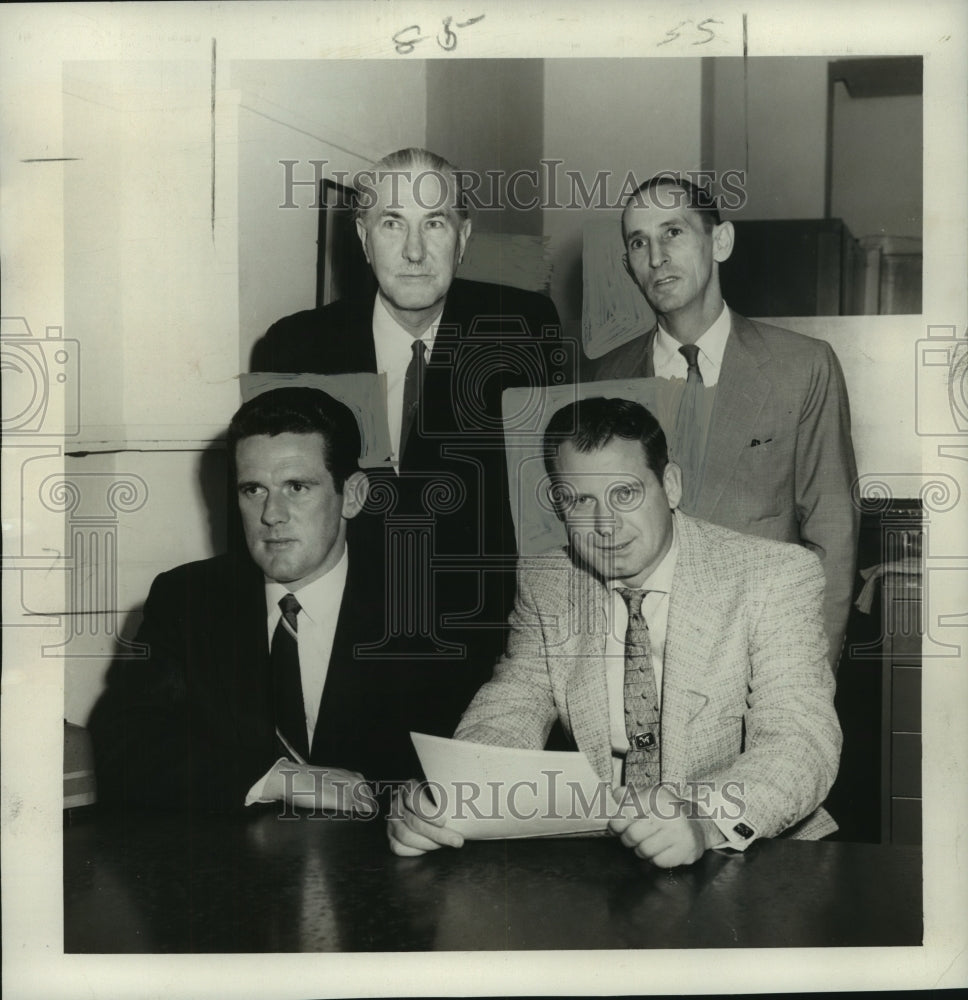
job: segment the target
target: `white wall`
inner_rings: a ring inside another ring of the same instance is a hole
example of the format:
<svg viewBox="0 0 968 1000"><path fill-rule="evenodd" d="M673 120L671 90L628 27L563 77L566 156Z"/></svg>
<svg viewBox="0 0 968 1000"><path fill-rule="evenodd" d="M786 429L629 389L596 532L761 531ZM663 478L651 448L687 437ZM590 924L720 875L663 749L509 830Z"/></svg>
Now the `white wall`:
<svg viewBox="0 0 968 1000"><path fill-rule="evenodd" d="M911 316L872 316L868 317L817 317L765 318L764 322L784 327L829 342L834 349L842 368L850 401L852 434L859 475L921 472L921 443L916 430L917 343L925 334L922 318Z"/></svg>
<svg viewBox="0 0 968 1000"><path fill-rule="evenodd" d="M711 149L706 150L707 167L719 173L735 169L746 170L746 204L734 212L733 217L755 219L823 218L826 162L827 58L758 57L750 59L721 58L711 61Z"/></svg>
<svg viewBox="0 0 968 1000"><path fill-rule="evenodd" d="M210 68L205 62L95 62L64 64L64 143L77 158L65 171L65 334L81 341L81 444L108 447L117 443L205 439L220 428L236 401L238 318L234 147L215 149L215 208L212 203L212 130Z"/></svg>
<svg viewBox="0 0 968 1000"><path fill-rule="evenodd" d="M295 182L315 179L316 169L310 161L326 161L321 174L331 179L338 170L352 174L395 149L426 143L427 68L423 62L295 60L267 61L234 61L229 68L229 82L238 105L238 191L239 369L248 370L251 347L275 319L315 305L318 220L313 187L296 184L287 198L285 169L279 160L298 160L290 175ZM290 201L297 207L281 208Z"/></svg>
<svg viewBox="0 0 968 1000"><path fill-rule="evenodd" d="M909 95L851 98L839 81L835 88L831 190L831 216L843 218L854 237L877 235L922 238L923 132L922 97Z"/></svg>
<svg viewBox="0 0 968 1000"><path fill-rule="evenodd" d="M535 170L542 154L544 102L544 61L539 59L471 59L459 61L437 60L427 62L427 147L466 171L484 172L498 170L508 176L519 170ZM480 210L473 213L475 232L502 232L540 236L542 220L540 208L516 209L501 185L496 197L504 207L500 211ZM523 182L516 194L518 199L529 200L535 195L531 185ZM488 188L482 187L482 201Z"/></svg>
<svg viewBox="0 0 968 1000"><path fill-rule="evenodd" d="M642 181L661 169L691 170L700 168L701 124L701 64L699 59L654 60L642 59L549 59L545 61L544 158L564 160L561 170L579 170L589 190L600 171L610 172L608 202L615 200L629 169ZM554 239L554 268L551 293L564 322L577 322L581 315L581 235L584 222L597 217L613 218L618 233L621 212L613 209L546 209L544 213L544 234ZM567 188L558 195L567 202Z"/></svg>

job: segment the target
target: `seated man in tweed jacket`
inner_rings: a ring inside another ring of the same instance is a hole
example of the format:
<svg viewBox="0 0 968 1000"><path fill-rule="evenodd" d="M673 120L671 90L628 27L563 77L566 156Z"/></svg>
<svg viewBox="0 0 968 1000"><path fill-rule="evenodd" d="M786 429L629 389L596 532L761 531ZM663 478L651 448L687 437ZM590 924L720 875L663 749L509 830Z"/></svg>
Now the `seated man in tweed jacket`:
<svg viewBox="0 0 968 1000"><path fill-rule="evenodd" d="M680 468L668 461L665 436L648 410L628 400L596 398L570 404L552 417L545 434L545 458L556 507L568 530L571 552L522 560L507 652L461 718L456 738L509 747L541 749L556 718L602 779L615 787L635 788L638 807L611 820L609 829L639 856L663 867L693 863L711 846L742 849L758 837L820 838L837 828L821 805L837 773L842 736L833 704L834 682L828 665L822 611L824 576L818 557L799 546L751 537L686 516L676 510L681 492ZM427 818L422 796L414 785L405 788L388 826L391 849L404 856L463 841L442 819Z"/></svg>

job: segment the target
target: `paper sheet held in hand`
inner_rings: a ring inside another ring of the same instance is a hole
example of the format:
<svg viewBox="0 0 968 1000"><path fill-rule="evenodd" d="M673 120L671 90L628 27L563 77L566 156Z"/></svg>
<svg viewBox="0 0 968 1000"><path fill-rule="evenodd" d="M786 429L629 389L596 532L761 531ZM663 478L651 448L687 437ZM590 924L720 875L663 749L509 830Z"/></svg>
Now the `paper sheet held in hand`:
<svg viewBox="0 0 968 1000"><path fill-rule="evenodd" d="M555 752L496 747L411 732L412 739L437 806L449 826L470 840L573 835L605 831L608 819L618 811L609 785L597 776L583 752Z"/></svg>

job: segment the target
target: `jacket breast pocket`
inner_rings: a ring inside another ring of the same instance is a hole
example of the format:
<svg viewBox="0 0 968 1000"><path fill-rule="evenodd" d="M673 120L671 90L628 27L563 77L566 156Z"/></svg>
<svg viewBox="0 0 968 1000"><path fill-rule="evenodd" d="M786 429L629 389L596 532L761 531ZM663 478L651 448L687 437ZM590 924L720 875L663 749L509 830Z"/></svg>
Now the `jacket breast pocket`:
<svg viewBox="0 0 968 1000"><path fill-rule="evenodd" d="M746 512L750 521L780 516L789 510L792 500L792 454L782 439L766 437L762 439L754 438L741 452L733 478L733 488L738 501Z"/></svg>

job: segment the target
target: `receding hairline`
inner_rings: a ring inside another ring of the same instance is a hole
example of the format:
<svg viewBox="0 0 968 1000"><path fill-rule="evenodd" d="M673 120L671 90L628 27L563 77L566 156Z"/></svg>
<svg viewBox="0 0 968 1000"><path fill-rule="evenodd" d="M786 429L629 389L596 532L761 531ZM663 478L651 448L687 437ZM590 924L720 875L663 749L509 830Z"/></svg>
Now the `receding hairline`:
<svg viewBox="0 0 968 1000"><path fill-rule="evenodd" d="M412 151L405 150L392 153L357 173L354 186L356 194L354 210L355 219L369 218L380 204L360 206L360 195L362 187L375 193L375 188L396 175L405 178L412 188L417 178L428 174L438 177L446 176L448 192L453 193L453 198L448 198L445 205L436 206L430 210L430 214L436 211L443 215L452 215L463 221L470 217L466 204L462 204L460 179L461 169L438 155L426 150L414 150L410 156L401 156ZM360 183L361 179L368 181L365 185ZM397 191L395 184L390 190Z"/></svg>
<svg viewBox="0 0 968 1000"><path fill-rule="evenodd" d="M655 204L650 193L659 187L676 189L684 195L683 203L678 199L674 209L680 211L688 211L699 217L704 229L709 232L722 222L716 221L712 216L719 216L719 209L711 193L704 188L692 184L692 190L678 178L664 176L660 174L639 186L628 198L622 212L621 223L623 238L627 237L626 217L629 210L633 208L644 208L654 207L662 211L669 211L667 207ZM689 203L698 195L709 197L711 203L708 207ZM648 200L652 200L653 204L642 204Z"/></svg>

